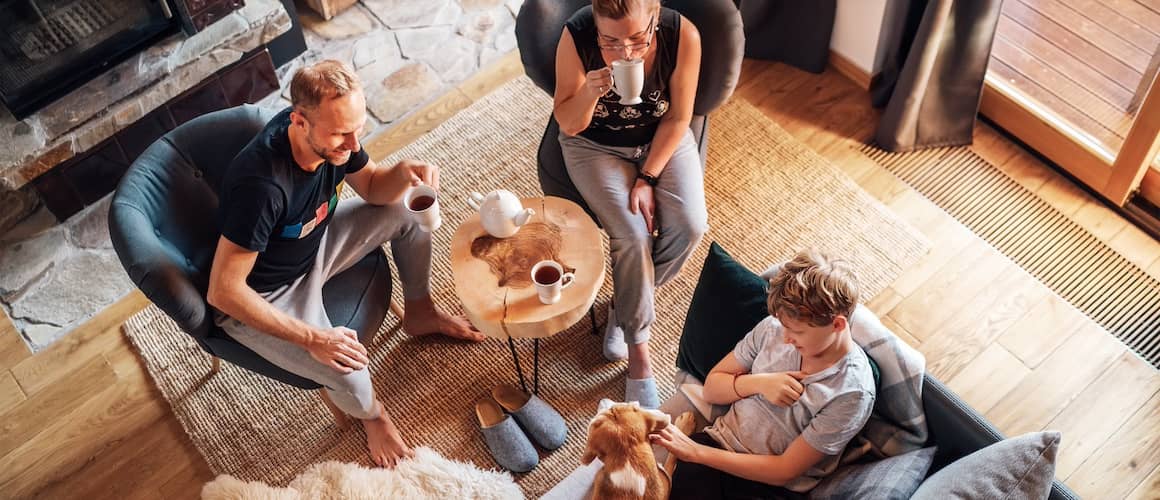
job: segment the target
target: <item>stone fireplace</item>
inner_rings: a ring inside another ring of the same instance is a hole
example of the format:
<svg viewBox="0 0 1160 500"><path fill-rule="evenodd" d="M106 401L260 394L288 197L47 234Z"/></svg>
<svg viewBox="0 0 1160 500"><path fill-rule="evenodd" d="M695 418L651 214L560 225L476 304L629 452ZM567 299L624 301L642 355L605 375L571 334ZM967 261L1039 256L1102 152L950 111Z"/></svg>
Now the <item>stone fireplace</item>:
<svg viewBox="0 0 1160 500"><path fill-rule="evenodd" d="M118 61L156 41L177 28L177 21L167 3L145 0L11 0L0 3L0 103L18 119L23 119L44 105L100 72L105 61Z"/></svg>
<svg viewBox="0 0 1160 500"><path fill-rule="evenodd" d="M166 30L144 47L116 59L121 61L52 101L32 111L26 104L0 108L0 223L0 304L34 350L47 345L80 319L86 319L133 289L109 244L105 222L108 197L131 162L159 136L178 125L208 111L259 100L279 89L278 75L265 45L291 28L292 18L280 0L172 0L171 6L179 8ZM16 74L3 58L14 54L28 61L69 51L60 44L77 40L37 45L6 32L0 35L0 69L7 77ZM148 24L165 18L150 15L158 0L87 0L109 10L136 3L151 4L119 14ZM72 19L70 9L86 0L56 2L43 0L24 3L60 7L24 15L40 15L46 26ZM100 33L101 24L82 25L69 31L72 35ZM0 0L0 14L8 4Z"/></svg>

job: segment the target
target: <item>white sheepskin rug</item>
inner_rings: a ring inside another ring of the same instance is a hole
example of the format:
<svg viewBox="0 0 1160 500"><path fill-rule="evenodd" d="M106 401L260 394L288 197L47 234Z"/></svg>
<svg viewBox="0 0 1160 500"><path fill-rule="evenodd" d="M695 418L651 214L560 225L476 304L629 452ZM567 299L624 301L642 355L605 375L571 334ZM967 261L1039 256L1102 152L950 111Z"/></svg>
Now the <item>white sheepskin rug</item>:
<svg viewBox="0 0 1160 500"><path fill-rule="evenodd" d="M482 470L471 464L446 459L430 448L418 447L414 459L401 462L395 469L369 468L357 464L329 461L312 465L294 479L284 488L273 487L261 482L244 482L231 475L221 475L205 485L200 493L203 500L244 500L359 499L493 499L497 500L522 499L524 495L509 473Z"/></svg>

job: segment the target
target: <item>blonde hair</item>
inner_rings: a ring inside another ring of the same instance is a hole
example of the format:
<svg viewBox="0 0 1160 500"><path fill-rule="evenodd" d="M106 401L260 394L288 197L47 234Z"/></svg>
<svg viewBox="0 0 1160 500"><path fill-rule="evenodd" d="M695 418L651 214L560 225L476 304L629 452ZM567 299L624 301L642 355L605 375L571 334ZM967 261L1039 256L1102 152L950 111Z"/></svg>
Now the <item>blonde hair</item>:
<svg viewBox="0 0 1160 500"><path fill-rule="evenodd" d="M291 103L295 110L303 113L315 110L323 100L342 97L357 91L361 90L361 85L354 71L345 63L335 60L324 60L310 66L303 67L296 71L290 83Z"/></svg>
<svg viewBox="0 0 1160 500"><path fill-rule="evenodd" d="M592 9L594 14L601 17L617 20L627 17L639 9L646 10L652 12L660 7L660 0L592 0Z"/></svg>
<svg viewBox="0 0 1160 500"><path fill-rule="evenodd" d="M778 318L787 317L806 322L813 326L824 326L832 323L836 316L842 315L848 318L852 314L859 299L860 286L849 262L831 257L817 250L810 249L797 253L770 281L767 305L769 313Z"/></svg>

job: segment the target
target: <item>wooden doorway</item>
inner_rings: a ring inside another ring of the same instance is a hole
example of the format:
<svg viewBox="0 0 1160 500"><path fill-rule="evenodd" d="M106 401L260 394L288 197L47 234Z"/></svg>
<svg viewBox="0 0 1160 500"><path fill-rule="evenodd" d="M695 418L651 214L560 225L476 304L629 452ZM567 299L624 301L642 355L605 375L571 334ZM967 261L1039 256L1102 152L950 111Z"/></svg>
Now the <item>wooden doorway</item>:
<svg viewBox="0 0 1160 500"><path fill-rule="evenodd" d="M1160 162L1156 159L1160 141L1160 95L1156 75L1160 60L1160 0L1006 0L1003 5L988 72L981 112L1051 160L1114 205L1125 207L1135 196L1160 206Z"/></svg>

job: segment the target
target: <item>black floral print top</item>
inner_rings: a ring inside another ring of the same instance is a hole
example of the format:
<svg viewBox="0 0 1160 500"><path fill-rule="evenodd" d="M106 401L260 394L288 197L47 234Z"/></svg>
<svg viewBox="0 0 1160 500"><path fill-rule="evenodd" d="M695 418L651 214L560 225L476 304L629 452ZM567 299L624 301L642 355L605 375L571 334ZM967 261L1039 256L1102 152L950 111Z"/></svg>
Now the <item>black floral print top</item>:
<svg viewBox="0 0 1160 500"><path fill-rule="evenodd" d="M654 42L657 52L651 73L645 75L644 89L641 94L642 103L634 105L620 105L620 96L612 88L598 100L589 127L579 135L601 144L619 147L634 147L651 143L660 120L670 107L669 80L676 66L681 18L679 12L661 7ZM575 42L579 56L587 72L599 69L606 66L597 42L597 32L590 5L577 11L565 24Z"/></svg>

